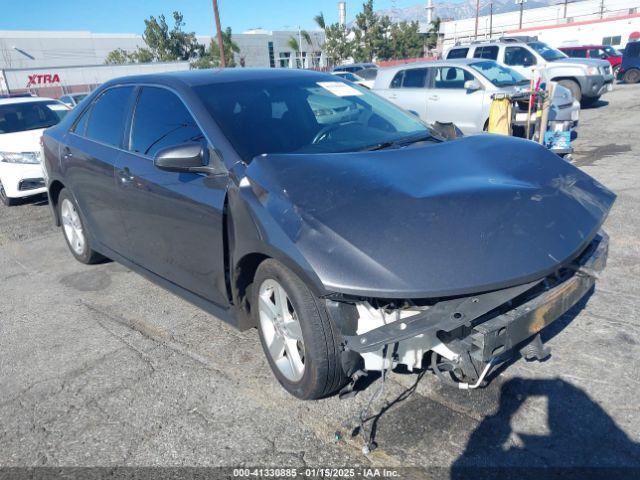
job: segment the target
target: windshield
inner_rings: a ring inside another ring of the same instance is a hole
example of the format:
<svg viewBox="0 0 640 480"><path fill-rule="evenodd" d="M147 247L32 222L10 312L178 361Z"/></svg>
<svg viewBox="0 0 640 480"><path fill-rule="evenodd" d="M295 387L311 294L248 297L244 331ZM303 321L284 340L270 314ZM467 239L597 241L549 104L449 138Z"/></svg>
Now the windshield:
<svg viewBox="0 0 640 480"><path fill-rule="evenodd" d="M560 51L547 45L546 43L540 42L531 42L527 44L532 48L538 53L547 61L554 61L560 59L567 58L567 55Z"/></svg>
<svg viewBox="0 0 640 480"><path fill-rule="evenodd" d="M211 115L243 160L249 162L257 155L275 153L330 153L359 151L408 138L431 135L431 130L416 117L403 111L364 88L333 77L316 76L300 78L247 80L198 86L195 91Z"/></svg>
<svg viewBox="0 0 640 480"><path fill-rule="evenodd" d="M493 61L482 61L470 64L471 67L480 73L485 77L493 84L498 87L503 87L527 84L530 82L524 76L514 70L502 66Z"/></svg>
<svg viewBox="0 0 640 480"><path fill-rule="evenodd" d="M67 107L58 101L39 101L35 102L25 102L0 105L0 133L11 133L50 127L58 123L69 111Z"/></svg>

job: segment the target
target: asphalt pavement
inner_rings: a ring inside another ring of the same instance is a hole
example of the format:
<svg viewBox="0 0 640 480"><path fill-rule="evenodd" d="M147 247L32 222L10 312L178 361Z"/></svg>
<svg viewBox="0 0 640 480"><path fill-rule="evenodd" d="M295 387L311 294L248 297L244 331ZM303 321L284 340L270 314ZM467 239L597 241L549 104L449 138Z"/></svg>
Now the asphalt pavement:
<svg viewBox="0 0 640 480"><path fill-rule="evenodd" d="M478 467L616 467L640 474L640 322L638 311L640 292L640 85L619 85L592 108L582 110L574 163L617 193L618 199L604 227L610 235L610 260L592 295L544 332L553 356L542 363L519 360L500 372L487 389L462 392L440 384L433 375L390 374L382 395L373 402L371 413L383 412L375 421L376 450L365 456L357 431L358 415L380 383L379 379L353 398L302 402L288 395L273 378L254 330L240 332L113 262L89 267L76 262L68 252L61 232L53 226L46 200L30 200L16 207L0 207L0 466L220 466L327 467L331 466L422 467L432 476L458 478Z"/></svg>

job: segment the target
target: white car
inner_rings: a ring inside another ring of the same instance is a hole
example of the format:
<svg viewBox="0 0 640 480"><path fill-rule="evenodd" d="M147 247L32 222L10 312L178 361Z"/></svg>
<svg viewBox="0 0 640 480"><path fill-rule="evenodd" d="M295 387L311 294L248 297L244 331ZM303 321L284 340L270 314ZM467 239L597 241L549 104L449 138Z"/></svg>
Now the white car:
<svg viewBox="0 0 640 480"><path fill-rule="evenodd" d="M30 97L0 98L0 200L4 205L9 206L16 203L16 199L39 194L46 192L46 188L41 164L40 141L43 130L58 123L67 113L71 109L61 102L50 98Z"/></svg>

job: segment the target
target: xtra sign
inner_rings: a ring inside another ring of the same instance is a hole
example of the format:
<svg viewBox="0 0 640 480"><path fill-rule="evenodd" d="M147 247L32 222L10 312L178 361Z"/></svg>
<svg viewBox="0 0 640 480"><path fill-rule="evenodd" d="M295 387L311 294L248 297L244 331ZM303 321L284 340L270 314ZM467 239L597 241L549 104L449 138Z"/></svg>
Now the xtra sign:
<svg viewBox="0 0 640 480"><path fill-rule="evenodd" d="M31 87L35 85L39 85L59 83L60 81L59 75L56 73L52 74L38 74L28 75L28 81L26 87L27 88Z"/></svg>

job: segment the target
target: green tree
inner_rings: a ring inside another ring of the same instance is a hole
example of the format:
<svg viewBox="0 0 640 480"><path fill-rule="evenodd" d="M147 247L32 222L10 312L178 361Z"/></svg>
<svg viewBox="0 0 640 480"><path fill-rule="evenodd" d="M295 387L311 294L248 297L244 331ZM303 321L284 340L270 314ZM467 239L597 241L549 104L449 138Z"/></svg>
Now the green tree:
<svg viewBox="0 0 640 480"><path fill-rule="evenodd" d="M218 45L216 39L212 39L208 49L196 60L190 63L192 68L216 68L220 66L220 54ZM235 67L236 65L234 57L234 53L239 53L241 48L232 40L232 31L230 27L221 32L226 63L226 67Z"/></svg>
<svg viewBox="0 0 640 480"><path fill-rule="evenodd" d="M424 52L424 37L419 31L419 26L418 22L404 22L392 24L388 32L389 41L387 43L390 48L381 50L378 55L378 58L387 60L391 58L398 59L414 58L423 56Z"/></svg>
<svg viewBox="0 0 640 480"><path fill-rule="evenodd" d="M378 57L382 53L384 57L389 51L389 47L387 35L391 25L391 21L388 16L380 16L375 13L373 5L373 0L367 0L363 5L363 9L361 13L357 14L353 29L354 36L353 57L356 62L369 62Z"/></svg>
<svg viewBox="0 0 640 480"><path fill-rule="evenodd" d="M173 12L174 26L170 29L163 14L156 19L153 15L144 20L145 26L143 37L147 47L140 47L131 53L121 49L116 49L108 54L105 63L115 64L120 63L143 63L155 61L172 61L197 59L205 54L205 47L197 41L195 33L183 31L184 23L182 14L178 11Z"/></svg>
<svg viewBox="0 0 640 480"><path fill-rule="evenodd" d="M319 46L324 52L330 64L338 64L350 57L352 53L352 44L348 38L348 31L337 23L327 25L323 14L321 11L318 15L314 16L313 21L325 32L325 40L323 44Z"/></svg>

